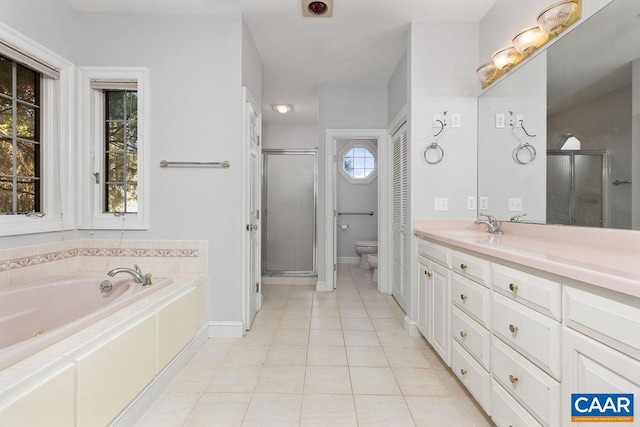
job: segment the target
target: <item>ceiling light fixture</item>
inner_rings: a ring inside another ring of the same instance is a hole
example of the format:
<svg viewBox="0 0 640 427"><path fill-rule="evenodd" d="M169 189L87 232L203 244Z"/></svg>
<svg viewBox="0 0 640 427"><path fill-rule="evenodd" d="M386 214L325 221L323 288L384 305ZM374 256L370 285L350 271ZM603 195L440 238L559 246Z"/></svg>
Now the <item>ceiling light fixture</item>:
<svg viewBox="0 0 640 427"><path fill-rule="evenodd" d="M273 111L283 114L288 113L293 111L293 106L290 104L272 104L272 107Z"/></svg>
<svg viewBox="0 0 640 427"><path fill-rule="evenodd" d="M483 89L491 84L525 58L565 30L582 17L582 0L564 0L545 9L539 14L537 20L538 26L527 28L518 33L512 40L512 45L499 50L493 56L494 70L490 63L481 66L476 70Z"/></svg>
<svg viewBox="0 0 640 427"><path fill-rule="evenodd" d="M331 17L333 13L333 0L302 0L302 13L304 17Z"/></svg>

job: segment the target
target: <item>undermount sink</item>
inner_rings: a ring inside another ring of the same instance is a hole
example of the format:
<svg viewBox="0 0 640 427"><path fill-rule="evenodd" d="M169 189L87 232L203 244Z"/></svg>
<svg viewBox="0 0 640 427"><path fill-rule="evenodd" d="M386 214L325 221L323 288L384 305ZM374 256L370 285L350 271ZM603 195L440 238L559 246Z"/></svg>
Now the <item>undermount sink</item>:
<svg viewBox="0 0 640 427"><path fill-rule="evenodd" d="M439 232L442 234L456 236L468 236L472 237L483 236L487 234L488 233L483 231L463 230L444 230Z"/></svg>

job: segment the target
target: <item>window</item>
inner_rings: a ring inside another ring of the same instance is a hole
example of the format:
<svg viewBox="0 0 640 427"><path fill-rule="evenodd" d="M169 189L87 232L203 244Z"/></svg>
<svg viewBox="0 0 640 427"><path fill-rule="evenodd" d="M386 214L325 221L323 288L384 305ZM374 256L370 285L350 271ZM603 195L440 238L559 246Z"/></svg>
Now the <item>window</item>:
<svg viewBox="0 0 640 427"><path fill-rule="evenodd" d="M364 184L371 183L377 175L376 154L376 147L371 141L365 140L354 140L348 142L340 152L341 165L339 169L341 174L350 182L356 184Z"/></svg>
<svg viewBox="0 0 640 427"><path fill-rule="evenodd" d="M80 125L80 154L81 158L79 183L81 196L79 229L148 229L148 191L144 190L148 182L148 148L146 139L148 122L146 114L148 95L145 86L148 70L143 68L107 68L88 67L79 69Z"/></svg>
<svg viewBox="0 0 640 427"><path fill-rule="evenodd" d="M104 211L108 213L137 213L137 90L109 90L104 92L105 106L105 162L105 203Z"/></svg>
<svg viewBox="0 0 640 427"><path fill-rule="evenodd" d="M74 138L73 133L74 67L72 63L0 23L0 236L5 236L56 231L74 228L74 192L62 190L73 186L72 158Z"/></svg>
<svg viewBox="0 0 640 427"><path fill-rule="evenodd" d="M31 212L41 212L40 129L40 74L35 71L0 55L0 214L25 214Z"/></svg>

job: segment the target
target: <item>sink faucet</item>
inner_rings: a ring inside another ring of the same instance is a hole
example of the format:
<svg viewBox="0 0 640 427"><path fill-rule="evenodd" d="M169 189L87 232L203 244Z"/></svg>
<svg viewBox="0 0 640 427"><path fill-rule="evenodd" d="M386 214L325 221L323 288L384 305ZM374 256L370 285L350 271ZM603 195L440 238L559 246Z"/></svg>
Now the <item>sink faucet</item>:
<svg viewBox="0 0 640 427"><path fill-rule="evenodd" d="M475 224L483 224L487 225L488 229L488 232L492 234L503 234L503 231L499 228L499 224L497 219L494 216L487 214L480 213L479 215L487 218L487 220L477 220L476 219Z"/></svg>
<svg viewBox="0 0 640 427"><path fill-rule="evenodd" d="M510 222L521 222L520 219L522 217L528 216L526 212L522 212L522 213L514 215L514 216L510 218ZM524 221L525 220L521 221L524 222Z"/></svg>
<svg viewBox="0 0 640 427"><path fill-rule="evenodd" d="M143 285L144 286L148 286L152 285L151 279L152 275L148 273L147 274L143 274L140 268L137 264L134 264L134 269L122 267L113 269L106 274L111 277L112 277L120 273L126 273L132 276L135 282Z"/></svg>

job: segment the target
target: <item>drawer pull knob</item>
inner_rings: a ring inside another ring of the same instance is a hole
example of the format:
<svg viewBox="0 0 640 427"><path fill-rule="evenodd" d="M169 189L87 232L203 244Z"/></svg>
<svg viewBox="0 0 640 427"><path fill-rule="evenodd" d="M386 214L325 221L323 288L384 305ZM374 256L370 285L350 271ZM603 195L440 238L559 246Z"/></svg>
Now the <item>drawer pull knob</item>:
<svg viewBox="0 0 640 427"><path fill-rule="evenodd" d="M515 334L517 333L519 328L518 327L511 324L509 325L509 329L511 333Z"/></svg>
<svg viewBox="0 0 640 427"><path fill-rule="evenodd" d="M517 287L519 286L513 283L510 283L509 285L509 289L513 292L517 292L519 288Z"/></svg>
<svg viewBox="0 0 640 427"><path fill-rule="evenodd" d="M461 337L464 338L467 336L467 333L463 331L461 331L460 334Z"/></svg>
<svg viewBox="0 0 640 427"><path fill-rule="evenodd" d="M516 384L519 380L519 378L513 375L509 375L509 380L512 384Z"/></svg>
<svg viewBox="0 0 640 427"><path fill-rule="evenodd" d="M463 270L465 270L469 267L465 264L460 264L460 268Z"/></svg>
<svg viewBox="0 0 640 427"><path fill-rule="evenodd" d="M467 374L467 370L463 369L461 369L460 372L462 376L465 376Z"/></svg>
<svg viewBox="0 0 640 427"><path fill-rule="evenodd" d="M461 293L460 298L462 301L466 301L467 297L465 294L462 294Z"/></svg>

